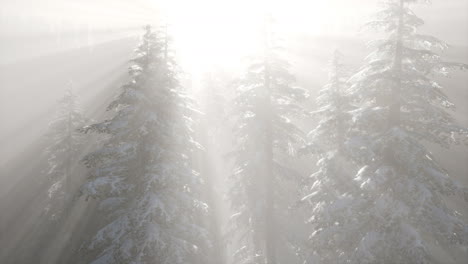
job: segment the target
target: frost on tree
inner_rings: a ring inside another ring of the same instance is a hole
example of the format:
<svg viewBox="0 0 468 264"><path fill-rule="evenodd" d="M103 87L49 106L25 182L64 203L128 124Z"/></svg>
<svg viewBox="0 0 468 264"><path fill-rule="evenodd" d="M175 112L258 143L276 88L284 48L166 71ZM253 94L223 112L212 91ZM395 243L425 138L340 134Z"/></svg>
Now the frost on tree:
<svg viewBox="0 0 468 264"><path fill-rule="evenodd" d="M420 34L417 29L424 23L410 8L414 1L402 0L385 2L384 9L379 12L375 21L368 24L385 34L385 38L373 42L374 50L368 57L366 65L352 78L351 94L361 106L353 112L353 127L354 139L348 142L357 163L362 165L354 180L359 184L365 203L358 206L362 209L350 215L359 225L343 234L353 246L345 252L352 263L438 263L430 249L435 246L445 248L452 244L468 245L468 228L457 212L451 209L445 202L445 197L451 195L462 195L466 190L452 179L426 148L427 143L448 147L453 144L466 142L468 130L457 125L448 111L454 107L434 77L446 75L451 68L466 68L465 65L445 62L437 52L448 47L445 43L431 36Z"/></svg>
<svg viewBox="0 0 468 264"><path fill-rule="evenodd" d="M53 221L63 216L63 215L70 205L76 190L73 186L76 182L73 177L76 176L76 167L83 151L84 135L77 130L83 127L87 120L82 114L77 104L77 97L70 88L66 92L59 102L59 106L54 119L49 125L48 136L50 140L50 145L46 148L46 153L48 160L48 168L47 175L49 176L50 184L48 191L48 196L49 200L46 208L46 212Z"/></svg>
<svg viewBox="0 0 468 264"><path fill-rule="evenodd" d="M106 224L96 233L88 247L89 252L94 258L89 262L93 264L118 263L147 264L151 263L170 264L203 263L203 250L207 245L205 230L198 223L197 217L207 206L198 199L198 187L202 183L198 175L191 167L191 152L198 147L192 136L192 108L189 100L180 87L176 73L176 67L171 54L167 49L167 36L154 31L151 26L146 26L144 34L129 68L130 81L121 87L122 91L108 106L108 110L113 112L112 118L85 128L85 132L94 132L108 134L108 139L98 150L85 156L84 161L90 171L89 179L82 189L84 194L99 199L99 209L106 215Z"/></svg>
<svg viewBox="0 0 468 264"><path fill-rule="evenodd" d="M318 124L309 134L309 143L305 151L309 151L313 153L321 153L331 151L335 153L340 152L344 152L345 134L350 121L350 114L348 113L352 108L347 97L344 93L347 88L346 75L345 68L341 61L343 56L339 51L335 51L332 60L330 61L329 80L328 82L319 93L317 100L318 110L312 112L312 116L318 120Z"/></svg>
<svg viewBox="0 0 468 264"><path fill-rule="evenodd" d="M266 30L266 37L265 54L252 62L243 76L235 84L234 118L235 122L234 129L236 140L235 150L231 154L235 161L235 172L230 176L231 186L229 193L233 214L230 220L229 236L233 245L237 247L234 254L234 263L266 263L279 264L277 253L284 252L284 247L288 244L286 230L281 230L288 225L282 223L287 215L289 188L296 182L298 173L285 163L285 157L293 154L294 143L301 142L303 138L302 133L293 122L292 118L302 116L304 111L298 102L306 97L305 90L295 86L295 78L288 70L288 63L279 57L279 49L272 45L272 33Z"/></svg>
<svg viewBox="0 0 468 264"><path fill-rule="evenodd" d="M353 176L352 172L354 167L350 162L349 154L344 146L347 139L347 132L351 124L351 116L350 111L354 108L349 103L349 99L344 93L347 88L346 73L341 60L342 55L336 50L330 63L329 80L319 93L317 100L318 110L312 112L312 116L318 120L316 127L308 134L309 142L303 152L318 155L317 170L305 181L304 196L301 200L303 208L310 214L306 222L309 233L305 242L301 243L299 252L305 263L345 263L343 251L352 249L347 247L349 237L345 236L347 230L354 228L357 224L353 218L353 206L359 199L359 190L352 180Z"/></svg>

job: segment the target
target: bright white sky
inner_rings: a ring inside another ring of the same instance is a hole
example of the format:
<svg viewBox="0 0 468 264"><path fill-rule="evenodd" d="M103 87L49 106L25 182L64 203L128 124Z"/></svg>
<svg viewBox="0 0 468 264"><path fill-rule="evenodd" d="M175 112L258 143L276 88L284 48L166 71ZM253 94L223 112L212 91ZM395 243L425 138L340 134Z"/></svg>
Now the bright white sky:
<svg viewBox="0 0 468 264"><path fill-rule="evenodd" d="M276 29L283 38L302 36L355 36L360 29L362 24L367 21L376 10L379 1L375 0L233 0L146 0L154 5L156 9L162 11L161 16L166 17L177 40L178 50L184 58L193 61L192 72L197 69L211 67L230 60L236 60L246 54L259 43L258 38L260 36L265 14L270 13L277 20ZM417 10L427 14L425 18L436 34L440 32L444 33L442 38L450 42L467 43L467 35L461 33L465 27L468 32L468 14L460 10L468 10L468 1L462 0L439 1L435 0L433 5L428 6L424 5ZM456 33L450 30L445 30L450 26L457 29Z"/></svg>
<svg viewBox="0 0 468 264"><path fill-rule="evenodd" d="M187 24L193 27L210 25L221 28L232 26L238 30L242 29L254 19L266 11L272 12L289 31L297 31L309 34L353 34L359 25L363 23L376 8L379 0L0 0L1 4L0 15L2 33L8 33L12 34L19 31L31 30L56 29L62 27L73 27L88 26L92 28L118 28L138 25L150 21L158 16L157 12L163 9L169 12L172 21L181 24ZM464 29L468 29L468 0L432 0L433 4L427 7L418 8L419 12L433 28L443 29L436 31L444 34L443 38L450 42L460 44L468 40L467 34L460 34ZM26 26L27 22L40 22L33 25ZM457 26L456 30L446 30Z"/></svg>
<svg viewBox="0 0 468 264"><path fill-rule="evenodd" d="M123 38L130 34L137 35L142 33L141 26L147 23L153 23L163 16L168 18L178 54L186 60L187 70L194 75L222 63L238 62L255 45L265 12L271 12L277 20L277 28L286 39L293 34L299 41L302 37L327 35L349 37L355 37L360 27L377 8L378 0L203 0L0 0L0 65L16 64L21 66L20 60L50 54L62 54L76 49L75 40L81 41L90 46ZM417 8L416 12L425 19L427 25L423 30L455 45L468 45L468 0L434 0L432 5ZM53 95L49 87L37 89L36 84L22 88L14 85L9 86L5 85L0 86L0 99L4 99L0 104L0 138L12 134L23 124L29 122L29 118L42 111L45 106L50 106L45 99L25 101L21 97L33 90L47 89L48 93L39 96L48 98ZM9 148L2 146L0 156L12 149L20 149L12 142ZM118 34L100 34L107 29L115 30ZM90 67L90 71L96 70L100 65L85 65L81 67ZM60 42L61 36L72 40L64 44ZM14 110L18 117L13 118L8 114ZM124 64L108 66L124 68ZM124 46L130 55L131 47ZM122 64L129 58L121 58ZM7 136L4 141L11 141Z"/></svg>
<svg viewBox="0 0 468 264"><path fill-rule="evenodd" d="M0 0L2 7L0 11L0 30L3 36L51 34L62 34L68 31L80 30L119 29L131 27L139 27L144 24L153 22L162 17L167 18L171 27L171 31L178 43L177 50L182 56L191 61L202 61L206 64L218 64L217 60L237 59L241 54L246 55L248 49L254 47L265 13L272 13L278 23L276 28L286 39L289 35L320 36L355 36L362 25L376 9L378 0L198 0L42 0ZM419 14L424 17L431 32L452 44L468 44L468 0L434 0L431 6L418 7ZM200 60L201 55L204 59Z"/></svg>
<svg viewBox="0 0 468 264"><path fill-rule="evenodd" d="M335 0L321 1L299 0L239 0L235 1L225 0L200 0L196 1L178 0L167 1L163 0L150 0L162 12L162 16L167 18L171 27L171 31L175 36L179 45L178 51L184 53L180 56L196 63L192 68L208 67L210 63L216 65L221 61L234 60L246 55L260 43L259 39L266 14L272 14L276 21L276 31L280 31L280 36L287 38L290 34L327 35L345 35L354 34L363 14L367 14L372 11L373 5L356 6L351 1Z"/></svg>

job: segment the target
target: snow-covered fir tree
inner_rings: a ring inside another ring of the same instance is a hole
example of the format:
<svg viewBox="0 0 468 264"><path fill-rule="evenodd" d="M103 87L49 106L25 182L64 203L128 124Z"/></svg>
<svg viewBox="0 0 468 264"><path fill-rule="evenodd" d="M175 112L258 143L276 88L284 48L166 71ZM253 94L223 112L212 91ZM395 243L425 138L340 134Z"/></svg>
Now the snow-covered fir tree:
<svg viewBox="0 0 468 264"><path fill-rule="evenodd" d="M317 169L306 181L302 207L310 213L307 220L308 228L311 232L304 243L300 244L300 254L306 263L337 263L346 262L340 257L342 249L347 247L347 237L343 236L343 230L351 228L355 225L351 217L345 217L353 214L351 205L358 197L359 193L353 183L353 166L349 161L348 153L344 147L348 130L351 124L351 116L349 112L353 109L344 93L347 87L345 66L341 63L342 55L336 50L330 63L328 83L320 91L317 100L318 110L312 112L312 116L319 121L316 126L308 135L309 143L304 149L306 153L311 153L318 156Z"/></svg>
<svg viewBox="0 0 468 264"><path fill-rule="evenodd" d="M46 208L46 212L51 218L56 220L61 217L70 205L76 190L73 186L77 183L74 179L74 173L77 165L82 154L85 141L84 135L77 130L86 124L87 120L81 112L77 103L77 96L74 94L71 85L66 91L64 96L60 99L57 111L53 120L49 125L48 138L50 139L50 143L45 152L47 156L48 164L47 176L49 176L50 184L48 191L48 196L49 200Z"/></svg>
<svg viewBox="0 0 468 264"><path fill-rule="evenodd" d="M122 91L108 106L108 110L113 112L112 118L85 128L85 132L94 132L108 134L108 139L99 149L85 156L84 161L90 171L88 181L82 188L83 194L99 199L100 210L106 215L106 221L87 247L88 251L93 257L90 262L94 264L116 263L149 264L172 264L205 263L204 250L208 245L206 230L199 224L199 216L202 210L206 210L206 205L198 199L198 190L201 183L198 173L192 170L191 161L191 152L199 146L192 138L192 115L194 111L190 102L178 82L176 65L168 46L167 34L157 32L150 26L146 26L144 34L129 68L130 81L121 87Z"/></svg>
<svg viewBox="0 0 468 264"><path fill-rule="evenodd" d="M309 143L306 150L320 153L331 150L336 153L344 151L345 136L346 130L346 126L349 126L350 116L347 112L351 110L352 106L350 105L349 100L344 93L347 88L347 81L346 83L347 74L344 66L341 61L343 56L338 50L335 50L332 58L329 64L329 79L327 84L320 90L316 102L319 109L312 112L312 116L318 120L318 124L309 134Z"/></svg>
<svg viewBox="0 0 468 264"><path fill-rule="evenodd" d="M273 45L274 36L270 30L266 29L264 55L259 57L250 64L244 76L235 82L234 119L235 119L234 132L236 139L235 149L232 153L235 163L235 169L230 178L231 182L229 196L233 213L231 217L229 235L232 239L233 245L237 246L234 255L234 263L258 263L279 264L278 252L284 253L287 242L287 236L282 228L288 226L282 223L287 215L288 203L287 199L290 194L285 191L296 183L298 173L286 164L285 158L293 153L294 144L303 140L302 131L293 123L292 118L302 116L304 112L302 107L298 102L306 97L306 91L295 86L295 77L288 71L289 63L279 57L279 48ZM292 188L297 190L297 185Z"/></svg>
<svg viewBox="0 0 468 264"><path fill-rule="evenodd" d="M466 65L445 62L437 52L448 47L445 43L433 37L418 33L418 29L424 22L410 9L415 0L393 0L385 2L383 8L369 25L385 35L382 39L373 42L374 50L367 58L367 62L357 74L352 77L350 93L359 105L359 109L353 111L353 138L347 144L352 152L355 160L361 167L354 180L359 184L362 194L351 207L356 211L349 213L346 209L343 216L353 220L357 224L342 235L351 245L343 249L343 259L348 263L436 263L440 262L433 253L435 246L445 250L451 245L468 245L468 227L458 214L446 204L446 197L450 195L462 195L466 190L456 182L433 156L427 148L428 143L445 147L462 142L466 142L468 130L458 125L448 112L453 106L435 77L447 75L450 68L466 68Z"/></svg>

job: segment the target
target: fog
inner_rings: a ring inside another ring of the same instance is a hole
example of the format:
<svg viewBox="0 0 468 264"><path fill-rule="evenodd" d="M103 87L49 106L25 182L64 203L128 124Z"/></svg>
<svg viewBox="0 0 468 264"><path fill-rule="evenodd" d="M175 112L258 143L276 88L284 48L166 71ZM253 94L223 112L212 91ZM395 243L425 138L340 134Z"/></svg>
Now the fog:
<svg viewBox="0 0 468 264"><path fill-rule="evenodd" d="M403 1L353 0L308 1L122 0L0 0L0 263L231 263L284 264L307 263L465 263L468 259L468 36L468 2L464 0ZM364 27L382 9L389 13L377 19L377 31ZM399 6L406 7L408 20L395 19ZM430 38L419 39L422 33L449 43L447 47ZM399 31L391 27L400 20L408 24ZM58 143L73 139L63 150ZM388 40L390 44L379 46L378 39ZM424 21L423 25L412 18L413 13Z"/></svg>

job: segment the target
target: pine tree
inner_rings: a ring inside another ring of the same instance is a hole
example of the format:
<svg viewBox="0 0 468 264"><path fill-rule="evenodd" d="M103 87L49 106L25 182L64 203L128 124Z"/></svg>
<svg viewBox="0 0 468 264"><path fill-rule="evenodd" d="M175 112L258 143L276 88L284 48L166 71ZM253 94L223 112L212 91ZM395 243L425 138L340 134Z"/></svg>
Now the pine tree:
<svg viewBox="0 0 468 264"><path fill-rule="evenodd" d="M207 245L206 232L202 226L198 224L200 212L206 209L206 205L198 199L198 189L201 182L198 174L192 170L191 152L199 146L192 138L192 115L194 111L189 100L178 83L176 67L172 54L168 49L168 36L154 31L151 26L146 26L144 35L129 69L130 81L122 87L121 93L109 104L108 109L113 111L113 117L100 123L85 127L84 132L94 132L107 134L108 138L101 148L85 156L84 161L90 170L88 182L83 186L83 194L99 199L99 207L106 216L106 223L95 235L88 247L89 253L94 256L91 263L144 263L173 264L198 263L197 259L203 259L203 249Z"/></svg>
<svg viewBox="0 0 468 264"><path fill-rule="evenodd" d="M59 106L54 119L49 125L49 129L48 136L51 140L51 144L47 147L46 152L48 163L48 174L50 182L50 186L48 190L48 196L49 200L45 210L52 220L58 220L69 207L74 195L74 183L76 183L74 172L76 168L77 162L81 157L85 140L83 134L77 130L84 126L87 120L80 111L77 102L77 96L73 93L71 83L69 88L59 102Z"/></svg>
<svg viewBox="0 0 468 264"><path fill-rule="evenodd" d="M329 81L318 94L317 101L318 110L311 112L313 116L320 120L317 127L309 133L310 143L307 149L313 152L322 152L331 150L336 153L344 151L345 136L346 132L346 127L349 123L350 116L348 112L352 109L348 99L345 94L345 90L347 89L346 74L345 68L341 61L343 55L337 50L333 52L333 57L330 62Z"/></svg>
<svg viewBox="0 0 468 264"><path fill-rule="evenodd" d="M350 112L353 108L344 92L347 88L346 73L344 66L341 62L341 53L335 51L330 64L329 81L319 93L317 100L318 110L312 112L312 116L319 120L317 125L308 135L310 141L304 150L307 153L312 153L318 156L317 169L306 181L305 195L301 200L306 210L310 212L310 217L306 222L312 231L306 242L300 245L300 254L304 259L306 263L344 263L343 247L347 249L347 238L340 235L345 230L351 228L355 225L352 216L353 212L351 207L359 198L359 193L352 182L353 165L349 161L349 155L344 145L347 139L347 132L351 124L351 116Z"/></svg>
<svg viewBox="0 0 468 264"><path fill-rule="evenodd" d="M289 167L284 162L286 156L293 154L293 145L303 139L302 133L291 119L302 115L303 110L298 101L306 97L305 90L294 86L295 78L288 70L289 66L287 62L279 58L277 47L273 46L273 39L271 31L267 29L265 40L265 54L250 64L245 75L236 82L234 108L236 148L232 155L235 159L235 171L231 177L232 185L229 191L232 209L234 213L231 217L231 236L238 239L234 243L239 246L234 255L234 263L258 263L279 264L277 253L283 250L283 246L287 244L285 231L280 228L286 226L281 223L287 213L288 200L287 186L296 180L297 172Z"/></svg>
<svg viewBox="0 0 468 264"><path fill-rule="evenodd" d="M382 39L374 42L375 50L368 56L366 65L352 78L353 87L349 90L361 107L353 112L353 127L354 139L348 142L356 161L361 167L354 180L360 185L362 200L357 200L355 206L361 208L353 214L357 225L344 235L352 245L347 252L349 263L438 263L430 249L435 246L444 248L451 244L468 244L468 226L445 202L445 196L461 194L466 190L449 176L447 172L436 160L427 148L427 143L445 147L462 142L466 142L468 130L459 126L447 111L454 107L434 77L447 74L448 70L455 67L467 68L465 65L445 62L435 51L444 49L448 46L436 38L418 33L417 29L424 23L409 7L415 0L392 0L385 3L383 10L379 12L375 21L369 23L369 26L376 28L386 36Z"/></svg>

